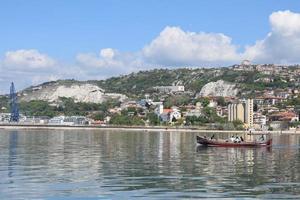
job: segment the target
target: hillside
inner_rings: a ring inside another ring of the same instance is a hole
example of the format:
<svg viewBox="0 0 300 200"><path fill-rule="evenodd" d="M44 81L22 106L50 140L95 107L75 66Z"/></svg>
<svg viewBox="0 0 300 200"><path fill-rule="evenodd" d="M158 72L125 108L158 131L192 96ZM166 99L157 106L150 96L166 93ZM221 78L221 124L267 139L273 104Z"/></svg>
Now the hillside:
<svg viewBox="0 0 300 200"><path fill-rule="evenodd" d="M62 97L66 98L70 98L74 100L74 102L95 103L101 103L111 98L116 99L122 101L127 98L125 95L113 93L106 93L103 89L96 85L91 83L75 81L76 80L61 80L52 82L44 83L40 85L31 87L24 90L19 93L19 97L20 101L25 101L27 102L35 100L40 100L50 102L58 102Z"/></svg>
<svg viewBox="0 0 300 200"><path fill-rule="evenodd" d="M247 94L250 95L256 90L260 91L266 88L277 88L298 87L300 78L299 66L278 67L271 65L259 65L249 66L254 69L249 70L248 67L240 70L241 65L235 65L237 66L218 68L195 68L165 69L156 69L148 71L142 71L123 76L110 78L102 81L87 81L96 84L108 92L112 92L125 94L130 97L137 97L147 93L152 93L155 86L180 85L184 85L186 91L189 91L195 95L195 94L199 93L204 85L210 82L215 82L219 80L222 80L226 82L235 84L239 92L237 95L239 96Z"/></svg>
<svg viewBox="0 0 300 200"><path fill-rule="evenodd" d="M121 76L109 78L105 80L91 80L87 81L65 80L61 80L50 82L46 82L37 86L33 86L19 92L19 101L24 101L41 100L51 102L55 102L61 97L71 98L76 102L80 102L101 103L111 98L124 100L125 96L134 99L143 98L145 93L152 94L157 94L153 87L157 86L180 85L184 85L187 92L193 96L197 96L203 87L202 94L208 94L212 91L217 91L221 94L224 87L229 90L224 94L235 94L238 96L253 95L255 91L260 91L266 88L279 88L296 87L300 84L299 66L280 67L272 65L261 65L247 66L235 65L237 66L218 68L191 68L167 69L157 69L146 71L142 71ZM229 85L221 87L224 82L216 86L220 80L224 81ZM3 98L1 105L7 105L5 102L6 98Z"/></svg>

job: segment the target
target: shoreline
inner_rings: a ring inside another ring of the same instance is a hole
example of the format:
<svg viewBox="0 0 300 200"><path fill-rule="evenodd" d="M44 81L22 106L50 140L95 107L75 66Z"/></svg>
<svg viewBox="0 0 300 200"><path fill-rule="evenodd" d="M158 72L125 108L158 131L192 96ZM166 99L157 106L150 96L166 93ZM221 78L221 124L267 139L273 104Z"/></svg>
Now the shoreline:
<svg viewBox="0 0 300 200"><path fill-rule="evenodd" d="M46 125L20 124L0 124L0 130L2 129L6 130L15 129L34 129L63 130L110 130L133 131L141 131L158 132L156 131L165 132L176 132L209 133L249 133L249 131L243 130L218 130L204 129L192 127L175 127L153 126L92 126L88 125L82 126L57 125ZM267 133L278 134L300 134L300 130L285 130L281 131L280 130L276 131L267 131ZM253 131L250 133L255 134L259 134L266 133L266 131Z"/></svg>

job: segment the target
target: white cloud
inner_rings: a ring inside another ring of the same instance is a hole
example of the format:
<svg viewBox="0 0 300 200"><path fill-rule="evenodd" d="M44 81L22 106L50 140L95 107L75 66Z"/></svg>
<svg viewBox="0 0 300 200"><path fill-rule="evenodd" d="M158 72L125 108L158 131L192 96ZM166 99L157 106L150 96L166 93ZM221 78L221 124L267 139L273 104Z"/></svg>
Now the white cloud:
<svg viewBox="0 0 300 200"><path fill-rule="evenodd" d="M300 13L295 13L287 10L272 13L269 18L271 29L267 36L263 39L259 40L253 45L247 46L244 52L240 53L238 50L238 45L233 44L231 38L221 33L217 33L191 32L183 30L179 27L167 27L162 30L159 35L143 47L138 52L121 52L115 49L109 48L102 49L96 53L78 53L75 63L64 63L57 61L46 54L42 53L35 49L23 49L6 52L0 62L0 91L6 90L10 86L5 85L12 81L16 82L18 88L23 88L32 84L37 84L46 81L59 79L72 78L81 80L94 79L101 79L122 74L126 74L131 72L158 67L203 66L225 66L231 64L238 63L243 59L248 59L256 63L282 63L287 64L300 63Z"/></svg>
<svg viewBox="0 0 300 200"><path fill-rule="evenodd" d="M47 68L52 67L55 63L55 61L51 58L45 54L40 53L38 50L32 49L27 50L25 49L20 49L22 50L10 51L6 52L5 55L3 62L3 66L9 69L21 69L26 71L29 70L34 70Z"/></svg>
<svg viewBox="0 0 300 200"><path fill-rule="evenodd" d="M270 23L271 27L271 32L262 40L258 40L255 45L246 47L246 50L243 57L251 60L258 63L269 63L290 64L300 62L299 51L300 53L300 14L292 12L288 10L286 11L280 11L272 13L269 18Z"/></svg>
<svg viewBox="0 0 300 200"><path fill-rule="evenodd" d="M91 53L81 53L76 56L77 61L79 66L83 69L89 74L94 76L98 74L103 78L114 75L117 75L127 73L134 71L145 69L148 65L142 59L139 53L128 53L120 52L114 49L108 48L104 49L101 49L98 55Z"/></svg>
<svg viewBox="0 0 300 200"><path fill-rule="evenodd" d="M237 47L231 43L231 38L223 34L219 33L206 33L202 32L198 33L192 32L184 32L181 28L177 27L166 27L160 34L157 38L156 38L148 45L143 48L143 54L148 62L153 62L157 64L161 64L169 66L172 65L192 65L213 64L233 62L237 61L239 59L239 55L237 53Z"/></svg>
<svg viewBox="0 0 300 200"><path fill-rule="evenodd" d="M108 48L100 50L99 54L87 53L81 53L77 55L76 59L79 65L83 67L90 72L96 73L107 76L112 75L116 75L124 73L157 67L166 67L171 66L175 67L179 66L194 65L199 66L204 64L211 65L215 64L234 63L239 60L239 56L236 52L236 46L231 43L231 38L222 34L185 32L178 27L167 27L148 45L147 45L138 52L124 53L114 49Z"/></svg>
<svg viewBox="0 0 300 200"><path fill-rule="evenodd" d="M118 53L117 51L110 48L106 48L108 49L102 49L99 54L99 56L96 55L91 53L81 53L77 55L76 59L80 64L97 68L117 67L123 66L124 64L122 61L117 58L118 57Z"/></svg>
<svg viewBox="0 0 300 200"><path fill-rule="evenodd" d="M24 87L56 79L56 77L60 77L64 78L65 76L61 76L61 71L65 71L61 67L59 63L45 54L41 53L37 50L33 49L22 49L18 50L5 52L2 62L0 59L0 77L1 81L0 91L7 91L10 82L15 82L17 90Z"/></svg>
<svg viewBox="0 0 300 200"><path fill-rule="evenodd" d="M102 58L109 59L113 59L114 55L115 57L116 51L110 48L105 48L107 49L103 49L100 51L100 55Z"/></svg>
<svg viewBox="0 0 300 200"><path fill-rule="evenodd" d="M280 11L272 13L269 18L271 24L272 30L272 32L277 33L281 34L279 35L288 36L299 35L300 33L300 14L298 13L294 13L288 10L284 11Z"/></svg>

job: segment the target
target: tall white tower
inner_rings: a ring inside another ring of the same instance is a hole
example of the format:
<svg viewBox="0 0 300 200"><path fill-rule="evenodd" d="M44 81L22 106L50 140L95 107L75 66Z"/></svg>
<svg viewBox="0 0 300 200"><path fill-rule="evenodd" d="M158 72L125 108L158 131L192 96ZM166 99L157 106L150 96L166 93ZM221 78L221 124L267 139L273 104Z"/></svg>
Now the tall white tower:
<svg viewBox="0 0 300 200"><path fill-rule="evenodd" d="M253 127L253 99L247 99L245 105L245 123L247 124L248 128L249 128Z"/></svg>

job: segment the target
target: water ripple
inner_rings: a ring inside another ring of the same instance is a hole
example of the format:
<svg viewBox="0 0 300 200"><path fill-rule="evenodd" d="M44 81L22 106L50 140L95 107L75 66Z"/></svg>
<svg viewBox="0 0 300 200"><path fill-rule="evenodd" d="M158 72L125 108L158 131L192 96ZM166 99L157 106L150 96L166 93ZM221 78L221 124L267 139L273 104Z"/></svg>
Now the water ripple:
<svg viewBox="0 0 300 200"><path fill-rule="evenodd" d="M274 135L274 147L270 149L264 148L210 148L196 147L194 133L161 133L157 132L145 133L94 131L37 131L23 130L10 132L3 131L0 135L0 199L139 199L191 199L208 198L215 199L219 198L240 199L300 199L300 169L299 136Z"/></svg>

